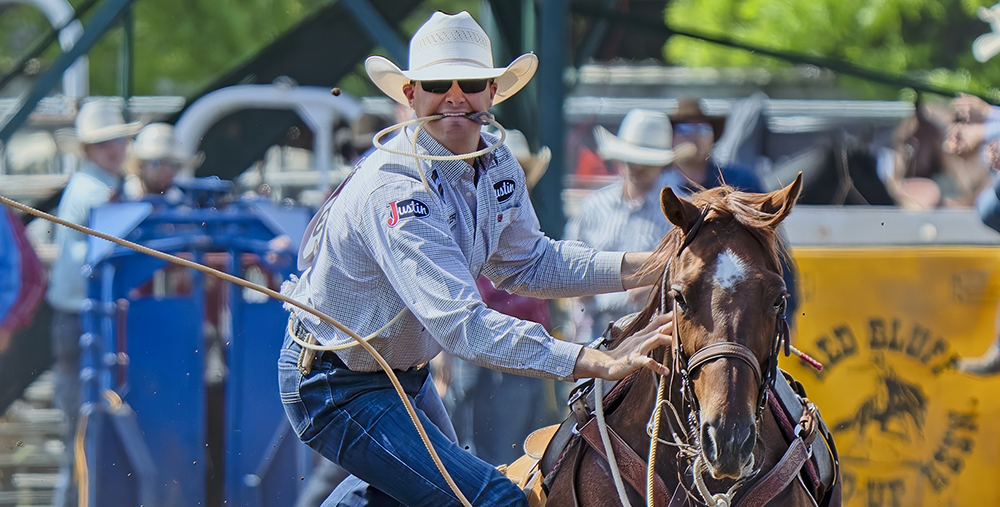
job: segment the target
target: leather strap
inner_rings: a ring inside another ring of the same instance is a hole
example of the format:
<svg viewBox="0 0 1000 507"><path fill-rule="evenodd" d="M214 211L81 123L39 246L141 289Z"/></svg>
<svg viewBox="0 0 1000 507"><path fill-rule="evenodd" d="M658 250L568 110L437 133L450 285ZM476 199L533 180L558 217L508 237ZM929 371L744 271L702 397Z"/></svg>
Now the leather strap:
<svg viewBox="0 0 1000 507"><path fill-rule="evenodd" d="M692 376L698 368L704 364L722 358L732 358L740 360L744 362L750 366L754 372L756 383L759 386L762 380L762 375L760 366L757 358L747 347L741 344L733 342L717 342L704 347L691 356L688 361L687 370Z"/></svg>
<svg viewBox="0 0 1000 507"><path fill-rule="evenodd" d="M647 463L629 446L623 440L609 425L608 432L612 447L622 478L646 499L646 479ZM596 418L593 418L578 431L586 442L607 461L607 457L597 424ZM662 502L668 498L669 491L659 475L654 474L654 505L663 505Z"/></svg>
<svg viewBox="0 0 1000 507"><path fill-rule="evenodd" d="M768 472L764 478L754 484L750 489L736 505L738 507L762 507L784 490L799 473L804 463L808 460L809 454L808 447L801 438L795 438L784 455L774 468Z"/></svg>
<svg viewBox="0 0 1000 507"><path fill-rule="evenodd" d="M683 484L678 484L677 488L675 489L673 494L667 507L685 507L688 503L688 493Z"/></svg>

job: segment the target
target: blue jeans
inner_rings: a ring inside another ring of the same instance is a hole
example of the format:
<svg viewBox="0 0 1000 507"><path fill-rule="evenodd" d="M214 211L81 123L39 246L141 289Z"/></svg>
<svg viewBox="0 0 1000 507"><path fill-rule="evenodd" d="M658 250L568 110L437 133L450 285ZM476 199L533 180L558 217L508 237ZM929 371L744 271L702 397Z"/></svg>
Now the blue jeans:
<svg viewBox="0 0 1000 507"><path fill-rule="evenodd" d="M292 426L301 440L328 459L352 474L337 487L322 506L448 506L460 504L433 462L385 372L354 372L347 369L333 353L320 353L309 375L303 376L296 366L301 348L286 334L278 365L281 399ZM466 498L475 506L528 506L521 490L491 465L462 449L456 442L454 430L426 368L395 372L443 463Z"/></svg>

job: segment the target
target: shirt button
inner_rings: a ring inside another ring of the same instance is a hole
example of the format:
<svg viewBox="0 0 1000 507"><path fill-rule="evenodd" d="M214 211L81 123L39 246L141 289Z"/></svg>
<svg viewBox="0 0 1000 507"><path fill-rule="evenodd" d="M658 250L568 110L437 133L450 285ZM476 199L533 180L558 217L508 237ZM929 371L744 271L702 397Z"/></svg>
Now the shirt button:
<svg viewBox="0 0 1000 507"><path fill-rule="evenodd" d="M472 193L467 191L467 192L464 194L468 197L472 195Z"/></svg>

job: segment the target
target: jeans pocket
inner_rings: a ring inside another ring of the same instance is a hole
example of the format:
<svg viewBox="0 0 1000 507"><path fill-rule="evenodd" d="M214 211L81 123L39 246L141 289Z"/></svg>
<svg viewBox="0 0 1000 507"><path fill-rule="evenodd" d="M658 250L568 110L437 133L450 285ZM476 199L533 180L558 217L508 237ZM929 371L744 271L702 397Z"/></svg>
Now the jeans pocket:
<svg viewBox="0 0 1000 507"><path fill-rule="evenodd" d="M297 366L298 355L295 351L288 349L281 349L278 367L278 377L280 398L290 423L297 435L301 437L310 425L311 419L299 391L302 375Z"/></svg>

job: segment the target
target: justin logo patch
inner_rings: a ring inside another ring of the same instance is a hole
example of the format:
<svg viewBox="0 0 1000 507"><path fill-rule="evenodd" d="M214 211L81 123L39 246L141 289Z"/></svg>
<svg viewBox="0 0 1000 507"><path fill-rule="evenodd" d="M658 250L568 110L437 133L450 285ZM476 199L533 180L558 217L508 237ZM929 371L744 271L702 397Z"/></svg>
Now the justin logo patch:
<svg viewBox="0 0 1000 507"><path fill-rule="evenodd" d="M508 200L513 196L516 186L514 180L503 180L494 184L494 188L497 200L500 204Z"/></svg>
<svg viewBox="0 0 1000 507"><path fill-rule="evenodd" d="M391 202L388 206L390 210L390 217L386 223L391 227L395 226L401 219L411 217L423 218L429 215L429 208L421 201L414 199L407 199L409 200L395 201Z"/></svg>

